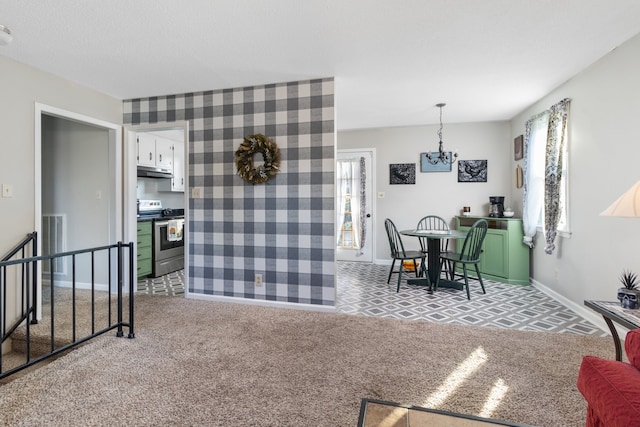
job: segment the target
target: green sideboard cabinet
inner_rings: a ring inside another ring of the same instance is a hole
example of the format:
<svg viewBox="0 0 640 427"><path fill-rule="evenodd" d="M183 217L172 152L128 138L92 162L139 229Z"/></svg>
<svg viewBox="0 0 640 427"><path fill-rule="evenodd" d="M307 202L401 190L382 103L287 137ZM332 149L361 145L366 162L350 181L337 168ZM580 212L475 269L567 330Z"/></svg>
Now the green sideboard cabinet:
<svg viewBox="0 0 640 427"><path fill-rule="evenodd" d="M478 265L483 278L511 284L528 285L530 281L529 247L523 243L523 231L522 218L505 218L462 216L457 216L455 220L457 230L466 231L479 219L485 219L488 223L488 230L483 245L483 251ZM457 249L460 250L464 240L460 238L457 242Z"/></svg>
<svg viewBox="0 0 640 427"><path fill-rule="evenodd" d="M137 277L139 278L148 275L152 273L152 221L139 221L137 224Z"/></svg>

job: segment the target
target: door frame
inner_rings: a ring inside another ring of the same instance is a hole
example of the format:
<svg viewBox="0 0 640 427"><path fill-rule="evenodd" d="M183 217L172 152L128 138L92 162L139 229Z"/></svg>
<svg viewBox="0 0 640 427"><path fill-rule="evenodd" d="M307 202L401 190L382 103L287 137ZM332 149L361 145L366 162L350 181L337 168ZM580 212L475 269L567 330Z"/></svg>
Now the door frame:
<svg viewBox="0 0 640 427"><path fill-rule="evenodd" d="M42 248L42 118L43 114L102 128L108 130L109 136L109 156L116 161L110 162L110 193L114 196L109 215L110 219L109 244L113 244L123 240L122 171L122 163L118 160L122 158L122 129L121 125L48 105L36 102L34 106L34 228L37 234L37 247ZM38 261L38 274L35 278L37 290L36 305L36 319L40 320L42 316L42 261ZM124 291L128 290L128 274L124 275Z"/></svg>
<svg viewBox="0 0 640 427"><path fill-rule="evenodd" d="M346 153L356 153L367 152L371 153L371 169L370 173L371 187L370 209L371 213L370 224L371 224L369 236L371 244L371 263L374 264L376 259L375 255L376 253L376 233L374 228L376 213L376 187L376 148L370 147L366 148L359 148L337 149L336 152L336 163L339 154ZM337 235L337 229L338 225L336 221L334 236L334 247L335 245L335 239ZM337 201L337 195L338 189L336 183L334 199ZM337 214L337 204L334 211L334 218ZM337 259L337 247L336 249L336 261ZM337 174L335 177L337 183Z"/></svg>
<svg viewBox="0 0 640 427"><path fill-rule="evenodd" d="M128 241L137 241L137 147L136 134L140 132L149 132L182 128L184 133L184 169L185 177L184 200L185 218L183 235L184 243L184 281L185 287L184 296L188 298L189 268L189 188L189 123L186 119L173 122L161 122L149 124L127 125L123 126L124 154L123 162L124 166L124 234ZM137 256L134 256L134 272L137 272ZM137 279L134 273L135 281Z"/></svg>

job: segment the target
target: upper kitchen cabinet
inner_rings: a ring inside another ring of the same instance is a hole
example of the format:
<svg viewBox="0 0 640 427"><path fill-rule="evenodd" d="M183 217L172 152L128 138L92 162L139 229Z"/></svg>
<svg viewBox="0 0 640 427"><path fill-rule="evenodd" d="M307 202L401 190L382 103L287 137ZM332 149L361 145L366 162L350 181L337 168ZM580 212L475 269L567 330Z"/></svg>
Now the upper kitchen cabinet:
<svg viewBox="0 0 640 427"><path fill-rule="evenodd" d="M150 172L144 169L144 176L155 178L167 178L158 181L158 191L184 192L185 186L184 149L185 145L184 142L175 140L177 135L171 134L171 138L160 135L155 132L142 132L137 134L138 154L138 166L151 167L157 170ZM141 176L140 167L137 173ZM159 134L164 131L158 131Z"/></svg>
<svg viewBox="0 0 640 427"><path fill-rule="evenodd" d="M158 191L184 192L185 187L184 166L184 143L175 141L171 141L172 168L173 176L170 180L165 180L161 183L158 184Z"/></svg>
<svg viewBox="0 0 640 427"><path fill-rule="evenodd" d="M174 164L174 160L173 147L175 142L169 139L159 137L155 137L156 145L156 166L160 167L164 169L171 169Z"/></svg>
<svg viewBox="0 0 640 427"><path fill-rule="evenodd" d="M138 165L156 167L156 138L154 135L143 133L137 133L137 153Z"/></svg>
<svg viewBox="0 0 640 427"><path fill-rule="evenodd" d="M174 141L148 133L137 133L138 159L138 165L144 166L157 167L164 169L171 170L173 163L173 147Z"/></svg>
<svg viewBox="0 0 640 427"><path fill-rule="evenodd" d="M185 187L184 154L184 143L178 142L174 142L173 149L173 176L171 187L171 191L184 191Z"/></svg>

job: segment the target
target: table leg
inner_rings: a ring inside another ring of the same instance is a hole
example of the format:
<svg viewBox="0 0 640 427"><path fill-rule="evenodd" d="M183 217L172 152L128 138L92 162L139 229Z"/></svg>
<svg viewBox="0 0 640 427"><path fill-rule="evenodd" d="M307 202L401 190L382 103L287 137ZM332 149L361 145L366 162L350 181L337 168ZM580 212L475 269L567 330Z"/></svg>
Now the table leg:
<svg viewBox="0 0 640 427"><path fill-rule="evenodd" d="M434 289L440 287L447 288L451 288L459 290L463 290L463 284L455 281L440 278L441 274L440 253L441 255L440 245L441 243L439 238L427 238L428 252L428 259L429 277L434 285Z"/></svg>
<svg viewBox="0 0 640 427"><path fill-rule="evenodd" d="M622 352L620 339L616 329L611 320L611 319L603 315L604 320L609 328L614 341L615 349L615 354L616 352L615 359L617 361L622 361Z"/></svg>

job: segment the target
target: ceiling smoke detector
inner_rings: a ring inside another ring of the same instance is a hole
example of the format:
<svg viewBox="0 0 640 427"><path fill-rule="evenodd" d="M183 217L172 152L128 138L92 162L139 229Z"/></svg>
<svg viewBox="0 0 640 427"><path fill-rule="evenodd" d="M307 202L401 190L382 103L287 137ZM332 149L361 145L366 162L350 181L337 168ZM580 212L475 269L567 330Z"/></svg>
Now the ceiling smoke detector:
<svg viewBox="0 0 640 427"><path fill-rule="evenodd" d="M10 29L5 26L0 24L0 46L7 45L11 42L13 37L11 32Z"/></svg>

